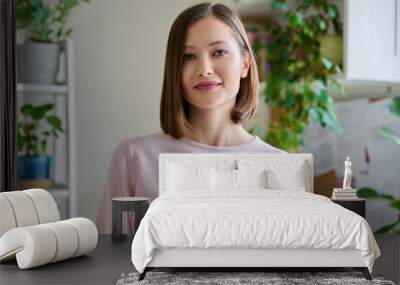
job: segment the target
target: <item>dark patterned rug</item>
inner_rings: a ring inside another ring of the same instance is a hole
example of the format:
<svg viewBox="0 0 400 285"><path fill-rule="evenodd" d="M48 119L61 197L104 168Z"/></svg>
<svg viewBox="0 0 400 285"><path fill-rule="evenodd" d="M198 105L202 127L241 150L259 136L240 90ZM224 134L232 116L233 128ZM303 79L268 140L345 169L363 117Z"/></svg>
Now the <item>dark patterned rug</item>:
<svg viewBox="0 0 400 285"><path fill-rule="evenodd" d="M118 285L151 284L161 285L166 284L178 285L195 284L231 285L236 284L244 285L249 284L280 284L284 285L311 284L337 285L356 284L368 284L391 285L396 285L392 281L384 280L382 275L371 274L372 281L366 280L361 272L157 272L151 271L146 274L145 280L138 281L138 273L123 273L116 284Z"/></svg>

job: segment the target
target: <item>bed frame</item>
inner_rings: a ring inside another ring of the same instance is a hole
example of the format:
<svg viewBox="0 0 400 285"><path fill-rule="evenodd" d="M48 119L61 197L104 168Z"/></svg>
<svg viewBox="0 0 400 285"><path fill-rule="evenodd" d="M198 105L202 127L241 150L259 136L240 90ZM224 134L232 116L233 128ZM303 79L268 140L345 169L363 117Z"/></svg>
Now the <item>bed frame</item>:
<svg viewBox="0 0 400 285"><path fill-rule="evenodd" d="M147 272L156 269L202 269L208 271L214 271L222 268L229 271L262 271L274 269L283 268L287 271L298 268L309 270L324 268L328 269L339 268L353 268L354 270L361 271L367 280L371 280L371 276L359 250L340 250L318 249L268 249L238 248L211 248L207 249L189 248L170 248L168 249L157 249L154 253L153 259L139 276L139 280L143 280ZM299 160L305 160L308 165L305 175L308 179L308 186L305 191L313 193L313 159L312 154L247 154L241 153L239 154L226 153L222 154L182 154L160 154L159 161L159 192L161 196L166 190L164 187L166 179L166 169L167 161L181 160L188 160L192 161L201 160L206 160L212 163L212 160L225 159L255 158L260 159L278 159L276 158Z"/></svg>
<svg viewBox="0 0 400 285"><path fill-rule="evenodd" d="M169 269L173 268L188 269L202 269L207 271L211 271L222 268L229 271L253 271L256 269L259 271L269 271L273 268L280 269L284 268L287 272L292 268L311 269L320 268L332 269L340 267L352 268L362 272L367 281L372 279L359 250L343 250L309 249L240 249L236 248L218 249L196 249L170 248L172 249L156 250L152 260L140 275L139 280L143 280L147 272L156 268Z"/></svg>

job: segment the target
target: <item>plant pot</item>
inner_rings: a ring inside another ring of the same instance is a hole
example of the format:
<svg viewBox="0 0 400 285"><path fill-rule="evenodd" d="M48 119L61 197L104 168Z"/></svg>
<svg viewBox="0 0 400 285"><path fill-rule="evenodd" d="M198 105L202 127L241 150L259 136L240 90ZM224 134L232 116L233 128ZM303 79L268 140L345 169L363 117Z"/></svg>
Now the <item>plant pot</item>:
<svg viewBox="0 0 400 285"><path fill-rule="evenodd" d="M17 165L17 175L18 179L17 184L17 188L21 190L24 189L35 188L39 188L48 189L53 185L50 178L51 160L50 156L39 155L37 156L18 156Z"/></svg>
<svg viewBox="0 0 400 285"><path fill-rule="evenodd" d="M29 41L25 43L17 46L17 66L18 82L37 84L55 84L58 69L59 53L59 45L55 43L40 43Z"/></svg>

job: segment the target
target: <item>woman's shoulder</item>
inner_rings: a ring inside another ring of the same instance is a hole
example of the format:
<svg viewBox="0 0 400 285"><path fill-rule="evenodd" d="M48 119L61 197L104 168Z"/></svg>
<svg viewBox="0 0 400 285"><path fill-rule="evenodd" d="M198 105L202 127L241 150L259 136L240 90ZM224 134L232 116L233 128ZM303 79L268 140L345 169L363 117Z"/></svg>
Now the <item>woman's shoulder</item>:
<svg viewBox="0 0 400 285"><path fill-rule="evenodd" d="M287 154L287 152L272 145L264 141L260 138L257 135L256 138L252 147L256 150L261 151L259 152L272 153L283 154Z"/></svg>
<svg viewBox="0 0 400 285"><path fill-rule="evenodd" d="M139 136L133 136L127 137L121 140L117 146L116 149L122 152L133 154L134 151L139 151L143 149L154 148L159 148L163 145L171 141L172 138L160 131L148 134Z"/></svg>
<svg viewBox="0 0 400 285"><path fill-rule="evenodd" d="M220 147L210 146L194 142L184 139L177 140L168 135L165 134L161 131L156 132L145 135L127 137L120 141L120 142L116 149L120 153L127 154L134 157L134 153L157 153L165 151L166 152L179 152L181 151L188 152L199 149L212 152L220 150L225 151L241 152L242 151L247 152L276 153L285 154L286 152L265 142L256 135L250 142L234 147Z"/></svg>

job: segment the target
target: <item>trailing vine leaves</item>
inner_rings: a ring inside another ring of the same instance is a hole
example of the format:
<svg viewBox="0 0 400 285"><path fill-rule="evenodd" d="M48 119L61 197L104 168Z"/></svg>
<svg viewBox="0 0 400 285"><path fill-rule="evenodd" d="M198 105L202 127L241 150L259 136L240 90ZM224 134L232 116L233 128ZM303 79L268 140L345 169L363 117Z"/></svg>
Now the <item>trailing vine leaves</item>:
<svg viewBox="0 0 400 285"><path fill-rule="evenodd" d="M319 37L326 34L331 24L336 34L342 34L342 26L340 22L338 8L327 0L296 0L294 7L290 7L285 0L275 0L272 4L272 9L283 14L284 23L274 22L270 30L271 36L268 45L267 60L270 65L270 70L266 78L267 85L264 96L266 102L279 110L278 118L270 123L270 127L265 140L274 145L288 151L296 151L303 144L302 135L305 128L311 120L318 122L321 126L333 129L336 133L341 134L342 129L337 119L334 102L328 91L330 86L335 90L342 91L341 86L336 80L330 79L329 75L342 72L340 66L321 54Z"/></svg>

